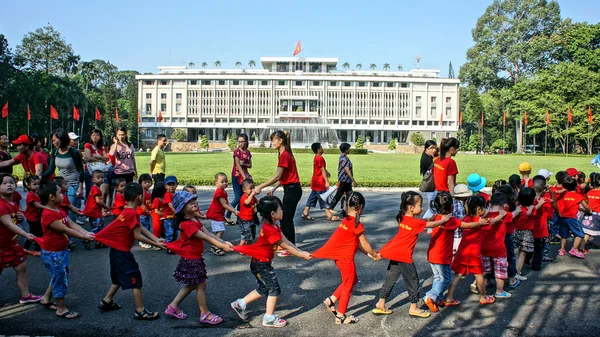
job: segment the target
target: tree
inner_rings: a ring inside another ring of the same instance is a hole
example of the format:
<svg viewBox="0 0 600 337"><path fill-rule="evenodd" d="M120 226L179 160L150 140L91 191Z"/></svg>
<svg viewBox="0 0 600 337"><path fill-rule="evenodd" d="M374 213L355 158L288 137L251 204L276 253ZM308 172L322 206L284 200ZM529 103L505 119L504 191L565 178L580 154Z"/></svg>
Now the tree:
<svg viewBox="0 0 600 337"><path fill-rule="evenodd" d="M389 63L385 63L383 67L385 69L383 70L389 71L390 67L390 64Z"/></svg>
<svg viewBox="0 0 600 337"><path fill-rule="evenodd" d="M189 62L188 67L190 68L194 68L195 64L194 62Z"/></svg>
<svg viewBox="0 0 600 337"><path fill-rule="evenodd" d="M208 63L206 62L202 62L201 66L203 69L207 67L208 65Z"/></svg>
<svg viewBox="0 0 600 337"><path fill-rule="evenodd" d="M65 57L61 62L62 71L64 76L68 76L69 74L73 74L77 73L78 69L78 64L81 59L79 55L74 55L70 50L65 56Z"/></svg>
<svg viewBox="0 0 600 337"><path fill-rule="evenodd" d="M362 149L364 146L364 141L361 135L359 135L356 140L355 144L355 148L358 149Z"/></svg>
<svg viewBox="0 0 600 337"><path fill-rule="evenodd" d="M397 69L399 70L397 71L403 71L403 66L402 65L398 65Z"/></svg>
<svg viewBox="0 0 600 337"><path fill-rule="evenodd" d="M422 146L425 144L425 140L423 136L419 133L413 132L410 137L410 142L415 146Z"/></svg>
<svg viewBox="0 0 600 337"><path fill-rule="evenodd" d="M21 44L16 47L16 62L20 67L31 70L44 70L46 74L59 74L63 71L66 60L73 52L71 45L66 42L59 32L55 30L49 23L46 27L36 29L34 32L29 32L23 39Z"/></svg>
<svg viewBox="0 0 600 337"><path fill-rule="evenodd" d="M15 70L13 64L13 55L8 43L6 39L3 34L0 34L0 97L5 98L6 96L5 92L10 83L9 84L9 79L13 78Z"/></svg>
<svg viewBox="0 0 600 337"><path fill-rule="evenodd" d="M396 143L395 139L391 139L388 145L388 149L391 150L396 150Z"/></svg>
<svg viewBox="0 0 600 337"><path fill-rule="evenodd" d="M590 24L586 22L580 23L571 23L568 18L559 31L558 36L556 37L558 48L556 55L559 61L568 62L574 62L596 72L600 72L600 23Z"/></svg>
<svg viewBox="0 0 600 337"><path fill-rule="evenodd" d="M449 63L448 78L453 79L455 78L455 75L453 67L451 61Z"/></svg>
<svg viewBox="0 0 600 337"><path fill-rule="evenodd" d="M254 60L250 60L248 63L248 65L251 69L252 68L256 66L256 62Z"/></svg>
<svg viewBox="0 0 600 337"><path fill-rule="evenodd" d="M348 62L344 62L346 63L343 63L342 67L347 70L348 69L350 68L350 64Z"/></svg>
<svg viewBox="0 0 600 337"><path fill-rule="evenodd" d="M221 61L218 60L214 62L215 67L219 68L221 65L222 64Z"/></svg>
<svg viewBox="0 0 600 337"><path fill-rule="evenodd" d="M359 62L356 66L357 69L360 70L361 70L362 66L361 62L360 64Z"/></svg>
<svg viewBox="0 0 600 337"><path fill-rule="evenodd" d="M235 64L236 67L239 68L243 65L242 64L240 61L237 61Z"/></svg>
<svg viewBox="0 0 600 337"><path fill-rule="evenodd" d="M377 68L376 64L372 63L373 64L369 64L371 65L369 66L371 70L375 70Z"/></svg>
<svg viewBox="0 0 600 337"><path fill-rule="evenodd" d="M228 135L228 141L227 143L230 150L231 151L233 152L237 146L237 142L235 138L230 135Z"/></svg>
<svg viewBox="0 0 600 337"><path fill-rule="evenodd" d="M209 146L209 141L208 143L207 137L206 135L202 135L200 143L200 148L203 149L208 150Z"/></svg>
<svg viewBox="0 0 600 337"><path fill-rule="evenodd" d="M177 141L182 142L186 140L187 138L187 134L185 130L181 129L177 129L171 134L171 138L175 139Z"/></svg>

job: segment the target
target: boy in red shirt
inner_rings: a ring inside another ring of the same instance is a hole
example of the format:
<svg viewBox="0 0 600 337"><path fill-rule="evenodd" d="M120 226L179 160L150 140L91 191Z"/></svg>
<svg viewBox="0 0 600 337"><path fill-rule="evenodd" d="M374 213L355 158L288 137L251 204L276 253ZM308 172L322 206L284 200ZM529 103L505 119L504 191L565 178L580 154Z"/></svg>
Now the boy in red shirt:
<svg viewBox="0 0 600 337"><path fill-rule="evenodd" d="M176 191L178 183L176 176L167 176L164 181L165 186L167 191L164 197L163 223L165 234L165 239L167 243L171 242L175 240L177 235L175 228L175 210L172 203L173 197ZM168 253L172 254L172 252L168 249Z"/></svg>
<svg viewBox="0 0 600 337"><path fill-rule="evenodd" d="M102 217L110 211L110 208L104 203L102 194L100 187L104 181L104 172L97 170L92 173L92 181L94 185L90 188L90 193L85 203L83 214L88 217L93 233L98 233L104 226ZM98 248L102 246L97 241L96 246Z"/></svg>
<svg viewBox="0 0 600 337"><path fill-rule="evenodd" d="M39 195L41 202L45 207L41 216L41 224L43 231L43 248L41 254L42 261L48 270L51 277L50 284L45 293L41 301L49 308L53 308L52 299L56 301L56 315L61 318L72 319L80 317L78 313L70 311L66 306L65 301L68 285L68 276L70 267L68 246L69 242L69 237L75 237L84 240L93 240L94 234L85 230L68 218L67 214L57 207L62 203L63 196L59 186L53 181L42 186Z"/></svg>
<svg viewBox="0 0 600 337"><path fill-rule="evenodd" d="M534 240L533 236L534 222L534 218L543 204L544 200L540 200L537 205L534 205L536 195L534 190L528 187L523 187L519 193L518 200L521 211L519 215L513 219L515 246L518 250L516 265L517 273L514 277L521 281L526 281L528 278L522 275L522 270L526 257L527 253L533 253L534 249Z"/></svg>
<svg viewBox="0 0 600 337"><path fill-rule="evenodd" d="M215 175L215 181L216 189L212 201L206 214L206 217L211 220L211 230L217 237L222 238L225 230L224 219L225 211L229 210L237 216L240 213L230 205L227 198L227 193L225 190L228 184L227 175L221 172ZM225 254L219 247L211 246L211 252L219 257Z"/></svg>
<svg viewBox="0 0 600 337"><path fill-rule="evenodd" d="M547 224L548 218L553 212L553 207L552 205L554 197L552 190L547 190L545 177L538 175L533 178L534 190L536 193L536 198L534 202L536 206L543 200L541 207L533 218L534 222L533 236L534 240L534 252L526 254L526 262L529 262L532 270L537 271L541 270L545 246L548 241L549 232Z"/></svg>
<svg viewBox="0 0 600 337"><path fill-rule="evenodd" d="M522 162L519 166L519 170L521 177L522 175L521 183L521 187L525 187L532 188L533 186L533 181L530 177L532 169L532 167L529 163L525 162Z"/></svg>
<svg viewBox="0 0 600 337"><path fill-rule="evenodd" d="M67 181L62 176L58 176L53 179L53 182L57 184L61 190L62 196L62 200L61 204L57 205L58 208L62 210L65 214L69 215L69 211L76 216L68 218L77 220L77 217L84 216L79 209L71 204L67 194L68 192L68 188ZM87 250L91 250L92 248L90 242L86 240L82 240L82 243ZM75 245L70 240L69 247L70 250L75 250Z"/></svg>
<svg viewBox="0 0 600 337"><path fill-rule="evenodd" d="M140 217L140 224L145 228L150 231L152 231L151 217L152 209L152 197L149 191L152 184L152 177L148 174L142 174L139 178L139 183L144 190L144 203L137 208L137 213ZM139 242L140 247L147 249L151 248L151 246L142 242Z"/></svg>
<svg viewBox="0 0 600 337"><path fill-rule="evenodd" d="M240 228L241 237L240 244L241 245L254 242L256 235L257 220L256 213L256 205L258 201L256 200L254 188L255 186L251 179L244 179L241 185L243 193L240 199L239 205L238 224Z"/></svg>
<svg viewBox="0 0 600 337"><path fill-rule="evenodd" d="M130 183L125 186L124 195L127 204L120 216L96 235L96 240L111 247L110 252L111 279L113 284L98 307L101 311L106 312L122 308L112 300L119 288L132 290L136 308L134 318L140 320L153 320L159 317L158 312L151 312L144 307L142 296L142 276L137 263L131 251L135 239L151 245L165 249L164 239L159 239L139 224L139 217L135 209L143 203L143 189L138 183Z"/></svg>
<svg viewBox="0 0 600 337"><path fill-rule="evenodd" d="M43 236L40 220L43 207L40 202L40 198L38 194L41 179L36 176L28 176L24 181L25 188L29 191L26 196L26 209L24 213L26 219L29 225L29 231L35 236L39 237ZM33 256L38 256L40 255L39 251L40 249L39 245L35 244L35 251L30 251L29 248L33 241L26 241L23 247L26 253Z"/></svg>
<svg viewBox="0 0 600 337"><path fill-rule="evenodd" d="M565 177L560 185L567 190L558 204L559 216L558 215L559 234L561 238L561 247L558 255L563 256L567 254L565 249L567 237L569 239L571 232L575 237L573 246L569 253L571 255L578 258L583 259L584 255L578 249L584 236L582 224L576 219L580 204L585 209L586 213L590 213L587 202L582 195L576 192L577 182L573 177Z"/></svg>
<svg viewBox="0 0 600 337"><path fill-rule="evenodd" d="M121 178L115 178L113 181L114 193L115 193L113 202L111 210L112 214L116 216L120 215L126 204L123 194L126 183L125 179Z"/></svg>
<svg viewBox="0 0 600 337"><path fill-rule="evenodd" d="M320 142L316 142L311 145L311 149L315 154L313 161L313 173L310 186L311 192L307 200L305 208L302 214L302 218L308 220L315 220L309 215L310 207L316 207L318 201L320 208L325 210L328 221L339 221L340 218L332 215L331 211L328 207L326 201L321 198L320 195L326 192L330 187L329 179L330 175L326 168L326 163L323 157L323 149Z"/></svg>

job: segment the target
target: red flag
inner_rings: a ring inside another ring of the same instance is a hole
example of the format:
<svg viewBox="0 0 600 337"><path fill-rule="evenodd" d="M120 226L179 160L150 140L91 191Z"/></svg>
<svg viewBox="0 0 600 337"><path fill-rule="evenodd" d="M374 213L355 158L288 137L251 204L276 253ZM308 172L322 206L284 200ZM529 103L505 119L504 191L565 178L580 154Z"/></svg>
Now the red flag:
<svg viewBox="0 0 600 337"><path fill-rule="evenodd" d="M593 119L591 106L589 106L588 109L588 122L591 124L593 124Z"/></svg>
<svg viewBox="0 0 600 337"><path fill-rule="evenodd" d="M74 105L73 110L73 119L78 121L80 120L80 116L79 111Z"/></svg>
<svg viewBox="0 0 600 337"><path fill-rule="evenodd" d="M481 117L481 125L483 128L484 124L484 113L482 110Z"/></svg>
<svg viewBox="0 0 600 337"><path fill-rule="evenodd" d="M503 114L503 126L506 126L506 111L504 111Z"/></svg>
<svg viewBox="0 0 600 337"><path fill-rule="evenodd" d="M96 106L95 113L95 120L99 121L101 120L101 116L100 112Z"/></svg>
<svg viewBox="0 0 600 337"><path fill-rule="evenodd" d="M8 117L8 102L6 102L2 110L2 118L4 118Z"/></svg>
<svg viewBox="0 0 600 337"><path fill-rule="evenodd" d="M546 123L547 125L551 125L550 117L548 108L546 111Z"/></svg>
<svg viewBox="0 0 600 337"><path fill-rule="evenodd" d="M116 119L117 122L121 122L120 121L118 110L118 106L115 111Z"/></svg>
<svg viewBox="0 0 600 337"><path fill-rule="evenodd" d="M158 122L162 122L163 118L162 113L162 111L159 111L158 117L157 120Z"/></svg>
<svg viewBox="0 0 600 337"><path fill-rule="evenodd" d="M139 109L138 111L138 115L137 113L138 120L138 124L141 123L141 115Z"/></svg>
<svg viewBox="0 0 600 337"><path fill-rule="evenodd" d="M459 128L462 124L463 118L462 118L463 116L462 111L459 111Z"/></svg>
<svg viewBox="0 0 600 337"><path fill-rule="evenodd" d="M572 115L570 107L568 109L568 122L571 123L572 123Z"/></svg>
<svg viewBox="0 0 600 337"><path fill-rule="evenodd" d="M294 56L298 55L301 51L301 44L299 39L298 41L294 51L293 56Z"/></svg>
<svg viewBox="0 0 600 337"><path fill-rule="evenodd" d="M443 122L443 112L440 112L440 116L439 125L442 126Z"/></svg>
<svg viewBox="0 0 600 337"><path fill-rule="evenodd" d="M29 121L31 120L31 116L30 107L28 103L27 108L27 120Z"/></svg>
<svg viewBox="0 0 600 337"><path fill-rule="evenodd" d="M524 121L525 125L528 125L528 119L527 112L524 112Z"/></svg>
<svg viewBox="0 0 600 337"><path fill-rule="evenodd" d="M59 119L58 112L55 107L54 108L51 104L50 106L51 118L54 119L58 120Z"/></svg>

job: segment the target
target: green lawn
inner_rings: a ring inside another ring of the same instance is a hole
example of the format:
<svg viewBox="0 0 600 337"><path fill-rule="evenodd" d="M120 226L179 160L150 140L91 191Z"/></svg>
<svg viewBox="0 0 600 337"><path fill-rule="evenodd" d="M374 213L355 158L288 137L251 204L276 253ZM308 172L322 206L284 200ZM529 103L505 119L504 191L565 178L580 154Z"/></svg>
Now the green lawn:
<svg viewBox="0 0 600 337"><path fill-rule="evenodd" d="M575 167L589 174L595 168L589 164L591 158L584 156L525 156L521 155L487 156L459 154L455 157L459 170L458 182L465 182L467 175L476 172L487 178L489 187L496 179L507 179L512 174L517 172L518 164L523 161L527 161L533 166L534 174L541 168L545 168L555 173L570 167ZM355 176L360 186L367 187L415 187L420 183L419 166L420 154L369 154L349 156L353 162ZM167 153L167 173L176 175L181 184L212 185L214 174L218 172L223 172L230 176L232 168L232 158L230 153ZM253 154L253 167L250 171L256 182L263 182L275 172L277 160L277 154L257 154ZM297 165L302 184L308 186L312 173L312 154L296 154ZM137 166L140 174L148 171L149 153L136 153ZM325 155L329 171L333 173L332 182L336 179L338 155ZM15 167L15 173L22 177L22 171L20 166Z"/></svg>

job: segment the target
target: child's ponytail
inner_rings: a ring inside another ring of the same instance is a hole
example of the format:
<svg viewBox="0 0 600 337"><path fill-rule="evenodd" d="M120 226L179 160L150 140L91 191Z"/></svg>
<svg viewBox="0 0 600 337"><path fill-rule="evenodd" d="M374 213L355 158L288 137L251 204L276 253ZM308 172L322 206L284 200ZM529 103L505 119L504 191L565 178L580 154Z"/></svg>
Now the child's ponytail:
<svg viewBox="0 0 600 337"><path fill-rule="evenodd" d="M159 198L163 198L165 195L167 191L166 192L166 187L164 183L162 182L157 182L154 186L151 197L151 200L154 201L154 199Z"/></svg>
<svg viewBox="0 0 600 337"><path fill-rule="evenodd" d="M453 207L453 198L449 192L439 192L431 202L429 207L433 207L436 210L438 214L442 215L451 214Z"/></svg>
<svg viewBox="0 0 600 337"><path fill-rule="evenodd" d="M478 208L483 209L485 209L486 202L484 198L480 196L472 196L467 199L465 205L465 210L467 215L472 216L476 216L477 214L477 210Z"/></svg>
<svg viewBox="0 0 600 337"><path fill-rule="evenodd" d="M278 197L272 196L265 196L258 201L257 208L258 213L262 216L264 222L267 222L274 225L275 224L272 218L272 212L276 212L278 208L283 206L282 202Z"/></svg>
<svg viewBox="0 0 600 337"><path fill-rule="evenodd" d="M360 208L364 209L366 202L364 197L361 193L352 191L346 197L346 207L347 211L351 206L355 210L357 214L355 218L355 227L357 227L360 222L360 218L359 209Z"/></svg>
<svg viewBox="0 0 600 337"><path fill-rule="evenodd" d="M409 206L416 206L419 201L422 201L422 197L417 192L411 191L410 191L403 193L401 196L400 208L398 213L396 217L397 222L401 222L408 209Z"/></svg>

